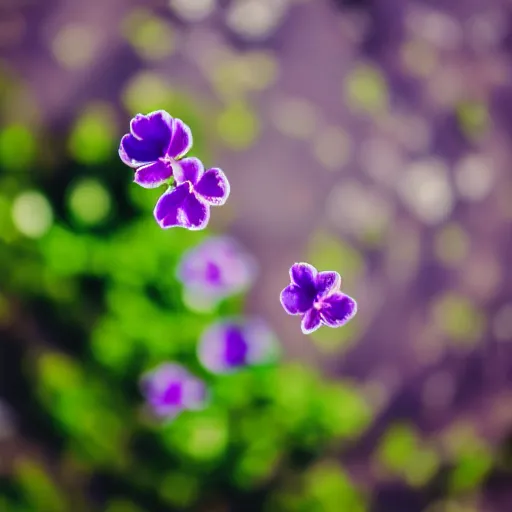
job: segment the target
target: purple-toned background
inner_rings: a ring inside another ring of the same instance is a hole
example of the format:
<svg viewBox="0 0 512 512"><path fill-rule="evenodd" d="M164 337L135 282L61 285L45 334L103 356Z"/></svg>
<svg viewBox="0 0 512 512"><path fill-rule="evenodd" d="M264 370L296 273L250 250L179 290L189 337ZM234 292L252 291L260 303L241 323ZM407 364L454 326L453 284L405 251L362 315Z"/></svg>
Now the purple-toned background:
<svg viewBox="0 0 512 512"><path fill-rule="evenodd" d="M235 235L257 259L261 272L250 296L247 312L263 316L273 325L284 344L285 356L319 366L327 375L355 377L367 391L384 417L413 418L425 432L433 434L460 421L471 422L483 436L497 443L503 440L512 426L512 273L509 268L512 255L512 145L512 3L504 0L438 1L374 1L283 0L224 2L212 0L151 1L115 0L100 2L5 0L0 3L0 67L3 88L2 123L28 123L44 138L46 132L65 133L80 114L93 104L111 115L105 103L120 107L112 114L116 137L125 131L130 114L154 108L166 87L195 99L204 109L204 139L211 161L223 168L231 181L229 205L212 211L211 229ZM343 289L359 301L359 315L344 330L322 330L310 337L301 336L298 318L286 317L279 304L279 293L288 281L288 269L294 261L309 261L321 270L337 270L343 276ZM494 510L509 510L510 501Z"/></svg>

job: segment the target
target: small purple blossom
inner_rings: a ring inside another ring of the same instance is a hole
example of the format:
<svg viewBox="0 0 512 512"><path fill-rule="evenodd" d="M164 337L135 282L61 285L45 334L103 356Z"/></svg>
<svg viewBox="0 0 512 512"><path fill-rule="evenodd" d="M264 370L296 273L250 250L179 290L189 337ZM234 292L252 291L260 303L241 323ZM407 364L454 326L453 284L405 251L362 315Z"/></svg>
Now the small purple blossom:
<svg viewBox="0 0 512 512"><path fill-rule="evenodd" d="M291 284L282 291L280 297L281 303L286 312L291 315L302 315L301 329L304 334L312 333L319 328L322 324L331 327L339 327L345 324L354 317L357 311L357 304L355 300L339 291L341 284L341 276L336 272L332 271L318 272L316 268L307 263L295 263L290 270Z"/></svg>
<svg viewBox="0 0 512 512"><path fill-rule="evenodd" d="M209 309L222 299L245 290L251 285L254 280L256 272L256 264L253 258L233 239L229 237L217 237L208 239L184 255L178 267L177 277L184 285L186 302L192 305L204 303Z"/></svg>
<svg viewBox="0 0 512 512"><path fill-rule="evenodd" d="M136 169L134 182L145 188L156 188L166 183L173 176L173 169L179 159L184 157L192 146L193 139L190 129L182 120L173 117L162 109L145 115L138 113L130 122L130 133L124 135L120 141L119 153L121 160L127 165Z"/></svg>
<svg viewBox="0 0 512 512"><path fill-rule="evenodd" d="M177 364L169 363L164 363L143 375L140 381L140 386L147 403L155 415L161 418L171 419L175 417L184 410L199 410L204 406L206 398L206 387L202 381L188 372L185 368Z"/></svg>
<svg viewBox="0 0 512 512"><path fill-rule="evenodd" d="M184 158L192 146L193 139L190 128L181 120L173 117L162 109L145 115L139 113L131 120L129 133L122 137L119 149L120 158L125 164L135 169L134 182L145 188L156 188L167 183L170 187L159 199L154 210L155 219L162 228L181 227L191 230L201 230L207 226L210 215L210 206L219 206L225 204L230 192L230 185L223 171L218 168L205 170L200 160L194 157Z"/></svg>
<svg viewBox="0 0 512 512"><path fill-rule="evenodd" d="M203 333L198 349L198 356L202 365L213 373L231 373L243 367L268 363L276 358L278 346L273 334L264 322L256 319L250 319L243 321L228 321L214 324Z"/></svg>
<svg viewBox="0 0 512 512"><path fill-rule="evenodd" d="M230 192L230 185L223 171L217 168L212 168L205 171L202 162L196 158L187 158L174 165L174 176L176 187L163 194L157 202L154 212L154 216L161 227L165 229L178 226L193 230L203 229L207 225L210 215L210 206L219 206L225 204Z"/></svg>

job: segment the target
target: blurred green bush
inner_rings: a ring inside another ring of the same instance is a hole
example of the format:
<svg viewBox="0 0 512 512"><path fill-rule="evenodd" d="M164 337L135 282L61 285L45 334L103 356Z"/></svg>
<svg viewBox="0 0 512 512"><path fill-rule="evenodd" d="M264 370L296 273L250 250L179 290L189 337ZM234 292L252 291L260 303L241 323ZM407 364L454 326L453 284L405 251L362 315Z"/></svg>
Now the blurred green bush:
<svg viewBox="0 0 512 512"><path fill-rule="evenodd" d="M256 510L337 511L343 502L353 511L364 510L365 497L332 459L340 442L358 437L372 421L372 411L355 386L348 382L326 383L311 369L292 363L244 370L230 376L210 376L198 364L195 351L199 335L214 319L243 312L243 296L224 301L214 312L198 315L186 311L174 273L181 254L208 235L176 229L164 232L155 223L150 212L159 193L132 186L129 171L117 161L116 148L120 133L112 107L98 103L86 107L69 131L66 153L55 155L45 167L43 155L48 139L24 126L12 125L0 130L0 240L1 287L0 316L9 336L23 340L23 373L29 384L33 410L27 415L50 426L51 435L42 440L50 451L51 473L45 460L18 459L5 483L2 510L48 512L102 510L112 512L183 510L225 510L239 502L241 510ZM205 411L184 413L170 424L155 424L146 416L136 382L143 371L165 360L179 361L204 378L210 386L213 401ZM190 98L174 93L165 107L191 124L195 138L194 153L203 158L208 157L203 135L207 127ZM50 141L57 149L62 141Z"/></svg>

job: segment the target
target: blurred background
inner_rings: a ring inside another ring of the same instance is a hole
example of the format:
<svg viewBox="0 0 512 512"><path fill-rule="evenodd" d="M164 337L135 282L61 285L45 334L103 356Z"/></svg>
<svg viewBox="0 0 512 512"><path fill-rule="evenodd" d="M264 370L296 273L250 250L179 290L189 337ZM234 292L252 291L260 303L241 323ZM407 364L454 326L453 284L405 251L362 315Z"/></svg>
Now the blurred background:
<svg viewBox="0 0 512 512"><path fill-rule="evenodd" d="M0 11L0 511L12 512L149 512L189 510L203 512L403 512L504 512L512 510L512 179L512 3L506 0L147 0L71 1L1 0ZM116 148L133 115L163 108L192 126L195 156L224 169L231 182L231 197L223 208L214 208L207 232L160 231L151 213L161 190L144 190L132 184L133 172L119 161ZM174 270L184 252L216 234L231 234L256 258L261 272L247 295L229 298L209 312L192 312L184 304ZM196 342L210 322L233 314L259 315L273 328L282 346L280 363L220 377L209 376L196 362ZM359 301L359 315L342 329L322 329L308 337L301 335L299 318L286 316L277 299L294 261L308 261L320 269L341 272L344 291ZM204 377L212 390L212 405L162 426L147 420L138 386L139 374L162 361L177 361Z"/></svg>

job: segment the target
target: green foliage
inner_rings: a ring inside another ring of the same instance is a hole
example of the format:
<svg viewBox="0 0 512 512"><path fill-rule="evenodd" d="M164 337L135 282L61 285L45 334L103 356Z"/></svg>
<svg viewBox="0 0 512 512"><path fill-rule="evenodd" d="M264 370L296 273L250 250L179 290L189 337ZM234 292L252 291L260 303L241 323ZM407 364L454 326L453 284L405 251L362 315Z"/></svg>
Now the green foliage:
<svg viewBox="0 0 512 512"><path fill-rule="evenodd" d="M27 171L34 160L37 147L34 135L25 125L14 124L6 127L0 130L0 159L3 165L7 170L18 171Z"/></svg>
<svg viewBox="0 0 512 512"><path fill-rule="evenodd" d="M355 512L363 512L369 510L367 501L363 493L357 488L337 461L331 460L322 460L300 475L294 475L289 478L284 488L274 495L269 505L268 512L337 512L341 510L348 510Z"/></svg>
<svg viewBox="0 0 512 512"><path fill-rule="evenodd" d="M380 441L376 456L380 468L388 475L405 479L408 484L414 487L420 487L426 484L436 473L440 465L440 458L436 451L427 443L421 439L417 431L412 427L406 424L395 424L389 428Z"/></svg>
<svg viewBox="0 0 512 512"><path fill-rule="evenodd" d="M18 462L15 468L15 478L22 492L27 503L33 511L42 512L65 512L70 509L64 497L48 476L44 469L33 462L28 460L23 460Z"/></svg>

